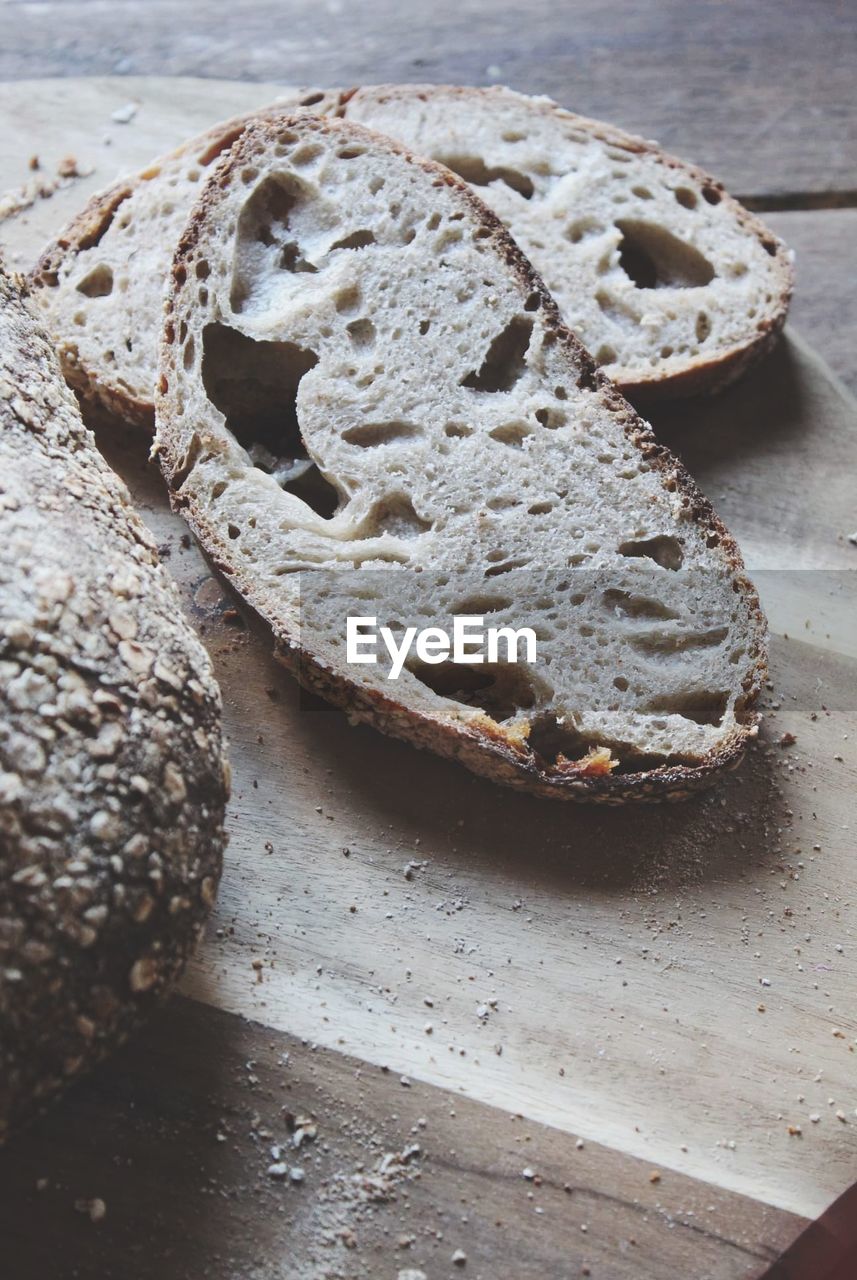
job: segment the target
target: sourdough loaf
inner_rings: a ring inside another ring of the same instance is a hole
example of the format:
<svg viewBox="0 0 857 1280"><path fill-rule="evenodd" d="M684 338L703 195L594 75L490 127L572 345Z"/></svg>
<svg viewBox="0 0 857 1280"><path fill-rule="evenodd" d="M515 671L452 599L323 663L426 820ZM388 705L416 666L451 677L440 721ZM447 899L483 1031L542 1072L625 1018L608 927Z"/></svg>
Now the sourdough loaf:
<svg viewBox="0 0 857 1280"><path fill-rule="evenodd" d="M281 658L308 685L382 730L452 757L498 781L553 797L616 800L685 795L737 760L756 723L752 707L764 668L764 623L734 543L675 458L663 449L562 323L554 301L499 221L460 179L384 137L345 121L298 116L250 126L211 176L181 240L173 268L159 378L155 448L174 498L217 566L273 629ZM539 632L536 662L408 664L398 681L388 680L384 668L346 662L346 617L371 614L397 634L467 614Z"/></svg>
<svg viewBox="0 0 857 1280"><path fill-rule="evenodd" d="M220 699L208 658L180 611L177 592L160 564L152 538L131 508L126 489L100 458L44 335L36 329L12 280L0 273L0 1135L88 1067L121 1039L182 969L214 900L220 873L227 777L220 723Z"/></svg>

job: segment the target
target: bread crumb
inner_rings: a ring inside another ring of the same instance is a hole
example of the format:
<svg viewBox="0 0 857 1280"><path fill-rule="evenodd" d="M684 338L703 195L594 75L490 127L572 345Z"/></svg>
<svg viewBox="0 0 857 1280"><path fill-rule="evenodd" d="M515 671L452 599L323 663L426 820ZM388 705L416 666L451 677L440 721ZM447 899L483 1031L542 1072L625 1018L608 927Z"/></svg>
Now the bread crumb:
<svg viewBox="0 0 857 1280"><path fill-rule="evenodd" d="M129 102L114 110L111 114L111 120L116 123L123 124L130 123L138 112L139 104L134 102Z"/></svg>
<svg viewBox="0 0 857 1280"><path fill-rule="evenodd" d="M106 1204L104 1200L98 1197L88 1199L78 1199L75 1203L75 1210L80 1213L88 1215L91 1222L96 1223L103 1221L106 1216Z"/></svg>
<svg viewBox="0 0 857 1280"><path fill-rule="evenodd" d="M561 753L557 756L555 768L558 773L573 773L588 777L607 776L621 763L618 759L613 758L609 747L598 747L592 746L584 756L575 761L571 761Z"/></svg>

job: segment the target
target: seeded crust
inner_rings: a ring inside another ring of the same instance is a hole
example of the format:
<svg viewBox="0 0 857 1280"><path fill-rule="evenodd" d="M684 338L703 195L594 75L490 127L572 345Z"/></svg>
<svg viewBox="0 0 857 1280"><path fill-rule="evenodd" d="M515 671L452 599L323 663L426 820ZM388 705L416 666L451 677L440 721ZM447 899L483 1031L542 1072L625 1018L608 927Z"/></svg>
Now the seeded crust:
<svg viewBox="0 0 857 1280"><path fill-rule="evenodd" d="M662 151L658 146L606 124L571 113L546 98L534 98L501 88L478 89L449 86L388 85L338 91L304 90L259 114L273 118L299 106L315 114L348 118L391 135L431 159L441 159L472 120L492 118L488 137L474 138L469 149L479 155L481 145L502 147L502 120L519 122L523 135L543 126L558 146L568 137L588 140L653 165L656 179L666 189L677 231L686 212L672 201L671 189L678 183L701 193L696 220L716 217L725 234L744 236L747 247L756 244L758 260L751 269L753 282L767 280L771 295L754 318L741 314L741 302L735 304L739 321L732 340L703 342L698 355L663 357L667 337L662 325L639 337L640 355L629 365L606 363L609 376L638 403L720 391L772 348L784 324L794 281L789 251L771 231L704 171ZM153 396L125 355L121 339L155 345L153 306L136 301L132 317L124 315L122 300L110 342L117 346L112 363L93 355L73 317L78 312L94 317L103 300L83 298L74 285L83 268L101 260L122 266L109 232L99 256L89 253L104 237L118 208L130 197L167 200L171 212L161 214L162 235L150 230L146 276L167 277L172 247L196 191L174 178L203 156L204 165L236 140L253 115L225 121L94 198L44 252L32 274L35 302L56 339L66 378L90 408L147 428L152 425ZM575 265L566 261L568 242L542 243L542 233L551 234L561 210L546 209L533 227L530 209L500 182L476 188L504 222L544 278L555 272L554 292L569 278L569 296L591 311L588 287L574 286ZM677 315L708 307L718 324L722 307L710 288L674 290ZM621 204L603 213L608 227L613 216L644 218L652 202L639 200L629 172ZM566 221L573 215L585 220L600 200L597 189L582 191L574 208L563 206ZM630 288L613 263L611 270L620 294L615 310L641 305L641 292ZM578 334L594 350L613 339L607 318ZM432 113L430 123L421 121L413 105L421 103ZM565 321L577 331L566 305ZM135 297L133 279L126 297Z"/></svg>
<svg viewBox="0 0 857 1280"><path fill-rule="evenodd" d="M122 1040L181 971L204 927L220 878L228 778L220 724L220 697L207 655L180 611L177 591L159 562L153 539L133 511L124 485L104 463L62 378L52 349L27 310L16 281L0 272L0 869L0 1143L8 1131Z"/></svg>
<svg viewBox="0 0 857 1280"><path fill-rule="evenodd" d="M276 655L306 686L345 710L352 721L363 721L388 734L464 764L470 770L499 783L544 797L618 803L629 801L680 800L712 784L721 772L738 764L748 741L756 735L758 718L753 708L766 671L766 625L754 588L745 575L738 547L679 461L663 447L562 322L556 306L537 274L499 221L468 186L447 169L415 156L388 138L347 122L296 116L271 125L253 124L211 177L178 246L168 295L157 403L158 428L154 448L169 485L174 506L183 513L215 565L273 629ZM301 641L300 630L278 605L275 595L260 588L252 565L243 564L221 521L207 509L195 468L210 463L225 478L236 461L195 403L189 412L184 401L194 399L190 384L182 379L182 349L177 335L192 314L199 276L195 269L197 257L213 257L225 238L221 194L263 165L266 147L271 155L279 132L293 128L304 142L314 137L371 146L426 172L435 187L450 190L480 239L499 255L530 311L539 314L551 341L562 348L570 377L621 424L624 435L680 507L683 518L696 525L746 609L747 664L744 670L741 720L724 733L716 748L693 762L667 763L616 774L590 760L565 761L558 767L547 767L516 730L485 715L462 723L391 696L383 688L355 680L343 665L332 663Z"/></svg>

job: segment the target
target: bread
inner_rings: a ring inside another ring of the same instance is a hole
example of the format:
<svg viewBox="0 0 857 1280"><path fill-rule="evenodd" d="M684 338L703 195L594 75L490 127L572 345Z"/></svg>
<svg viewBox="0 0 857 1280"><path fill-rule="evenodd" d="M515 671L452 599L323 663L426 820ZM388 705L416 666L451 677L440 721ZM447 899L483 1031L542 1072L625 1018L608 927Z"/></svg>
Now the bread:
<svg viewBox="0 0 857 1280"><path fill-rule="evenodd" d="M770 348L785 321L793 284L791 256L781 241L705 172L617 128L570 113L547 98L533 98L504 88L476 89L411 85L362 88L349 97L343 111L349 118L396 137L414 151L447 165L469 182L504 223L547 284L567 324L623 392L638 399L711 392L723 388Z"/></svg>
<svg viewBox="0 0 857 1280"><path fill-rule="evenodd" d="M550 102L505 90L389 85L344 93L308 91L269 110L272 115L301 105L316 114L341 114L396 137L419 153L442 161L469 180L507 226L548 284L568 324L626 392L653 397L713 390L728 383L771 345L785 319L792 285L791 262L782 243L706 174L619 130L569 113ZM80 394L126 420L150 424L162 290L175 244L209 167L240 132L247 118L225 122L93 200L43 254L33 276L36 301L56 338L66 377Z"/></svg>
<svg viewBox="0 0 857 1280"><path fill-rule="evenodd" d="M153 540L132 510L124 487L100 458L44 335L37 331L13 282L0 271L0 1143L9 1129L121 1039L180 971L213 903L220 873L227 777L221 732L219 695L207 656L180 612L177 593L159 562Z"/></svg>
<svg viewBox="0 0 857 1280"><path fill-rule="evenodd" d="M349 121L299 116L250 126L210 178L178 247L167 304L154 444L173 496L216 565L273 629L280 657L304 682L360 719L501 782L547 796L611 800L684 796L736 761L756 726L752 707L764 669L764 622L735 544L676 459L662 448L565 327L544 285L497 219L454 174ZM537 662L410 664L397 681L383 667L345 661L346 615L371 615L396 630L472 614L540 634Z"/></svg>
<svg viewBox="0 0 857 1280"><path fill-rule="evenodd" d="M153 394L163 290L177 238L208 170L244 127L247 117L224 122L94 197L45 250L30 278L33 302L54 341L65 377L90 411L101 412L150 428L153 420Z"/></svg>

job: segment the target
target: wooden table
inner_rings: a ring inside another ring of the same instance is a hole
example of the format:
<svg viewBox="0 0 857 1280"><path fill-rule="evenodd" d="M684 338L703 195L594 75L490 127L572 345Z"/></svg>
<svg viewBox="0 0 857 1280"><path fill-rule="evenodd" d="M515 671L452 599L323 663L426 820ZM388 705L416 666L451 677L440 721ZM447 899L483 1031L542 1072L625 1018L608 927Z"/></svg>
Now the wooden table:
<svg viewBox="0 0 857 1280"><path fill-rule="evenodd" d="M612 813L549 804L507 793L360 727L298 693L269 657L270 641L214 578L168 509L142 440L99 437L158 537L215 661L225 698L235 781L226 872L209 938L177 995L141 1036L0 1155L0 1273L13 1279L314 1280L318 1277L568 1279L757 1278L857 1176L854 845L857 766L857 550L846 537L857 528L856 289L854 26L847 4L582 3L571 6L472 3L252 6L190 0L176 31L174 5L71 1L0 7L0 170L3 189L25 181L32 152L50 169L68 152L96 169L0 226L0 239L18 267L91 190L216 117L266 101L282 83L390 78L511 82L640 130L705 163L760 207L798 253L799 283L788 338L765 366L719 400L657 413L654 426L678 449L741 540L768 607L774 634L765 733L743 768L712 794L684 806ZM273 1147L303 1181L270 1177ZM110 121L114 108L139 103L130 124ZM244 84L151 76L241 76ZM91 1200L106 1202L104 1221L90 1221Z"/></svg>

